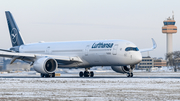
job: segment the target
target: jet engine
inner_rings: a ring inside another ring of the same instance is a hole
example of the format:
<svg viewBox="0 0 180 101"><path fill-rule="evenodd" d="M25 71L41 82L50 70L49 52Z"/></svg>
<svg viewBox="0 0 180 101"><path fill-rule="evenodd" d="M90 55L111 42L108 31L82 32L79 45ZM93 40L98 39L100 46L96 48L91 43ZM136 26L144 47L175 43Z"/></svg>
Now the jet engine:
<svg viewBox="0 0 180 101"><path fill-rule="evenodd" d="M45 74L54 73L58 66L58 65L55 59L48 57L42 57L44 58L40 58L35 61L33 65L34 70L40 73Z"/></svg>
<svg viewBox="0 0 180 101"><path fill-rule="evenodd" d="M129 72L129 68L126 66L111 66L112 70L116 71L114 72L122 73L125 74L123 73L128 73Z"/></svg>

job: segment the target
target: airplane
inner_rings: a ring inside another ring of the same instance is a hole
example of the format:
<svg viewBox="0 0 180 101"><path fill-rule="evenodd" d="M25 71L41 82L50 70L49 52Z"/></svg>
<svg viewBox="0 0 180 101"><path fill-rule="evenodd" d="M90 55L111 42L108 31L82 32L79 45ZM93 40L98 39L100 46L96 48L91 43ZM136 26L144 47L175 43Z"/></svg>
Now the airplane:
<svg viewBox="0 0 180 101"><path fill-rule="evenodd" d="M137 46L133 43L129 41L125 40L98 40L86 41L52 42L41 42L37 43L25 44L23 39L21 36L20 31L10 11L5 11L8 26L12 45L12 47L8 49L0 49L0 55L1 57L5 57L12 58L10 64L13 64L16 59L18 59L28 63L33 67L35 71L41 74L41 77L55 77L55 71L59 68L65 68L69 69L74 68L84 68L85 70L84 72L82 71L79 72L79 77L94 77L94 73L93 71L89 71L91 67L98 66L111 66L112 70L119 73L127 74L127 77L133 77L133 70L135 67L135 65L141 62L142 58L141 52L145 52L154 50L157 46L153 38L152 40L153 44L153 48L141 49L139 50Z"/></svg>

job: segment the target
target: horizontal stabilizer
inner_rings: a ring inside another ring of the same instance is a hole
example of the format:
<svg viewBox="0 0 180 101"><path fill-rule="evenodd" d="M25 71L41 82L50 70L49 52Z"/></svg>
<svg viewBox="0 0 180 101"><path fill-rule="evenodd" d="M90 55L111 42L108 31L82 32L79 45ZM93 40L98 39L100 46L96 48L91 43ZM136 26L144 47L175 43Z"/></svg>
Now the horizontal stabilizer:
<svg viewBox="0 0 180 101"><path fill-rule="evenodd" d="M10 52L14 52L11 50L0 49L0 51Z"/></svg>

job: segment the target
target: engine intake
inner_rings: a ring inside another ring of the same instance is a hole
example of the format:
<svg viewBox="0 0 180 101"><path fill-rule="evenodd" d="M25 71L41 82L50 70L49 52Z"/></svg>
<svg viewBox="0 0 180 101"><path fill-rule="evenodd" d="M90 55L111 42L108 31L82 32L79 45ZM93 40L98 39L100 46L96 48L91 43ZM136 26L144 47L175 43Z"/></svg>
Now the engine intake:
<svg viewBox="0 0 180 101"><path fill-rule="evenodd" d="M55 72L58 66L58 65L55 59L48 57L42 57L44 58L40 58L35 61L33 65L34 70L38 72L43 74L47 74Z"/></svg>
<svg viewBox="0 0 180 101"><path fill-rule="evenodd" d="M113 70L116 72L121 73L128 73L129 72L129 68L126 66L113 66L111 67L112 69Z"/></svg>

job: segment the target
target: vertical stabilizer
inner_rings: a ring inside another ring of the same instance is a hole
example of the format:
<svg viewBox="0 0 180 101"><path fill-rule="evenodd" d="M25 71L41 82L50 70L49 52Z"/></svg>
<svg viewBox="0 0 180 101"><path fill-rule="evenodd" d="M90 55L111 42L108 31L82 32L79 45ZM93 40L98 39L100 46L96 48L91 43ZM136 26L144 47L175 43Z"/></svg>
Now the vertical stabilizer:
<svg viewBox="0 0 180 101"><path fill-rule="evenodd" d="M13 48L15 46L19 46L24 44L23 40L20 34L19 29L12 15L9 11L5 11L6 16L7 20L7 22L9 30L11 40Z"/></svg>

